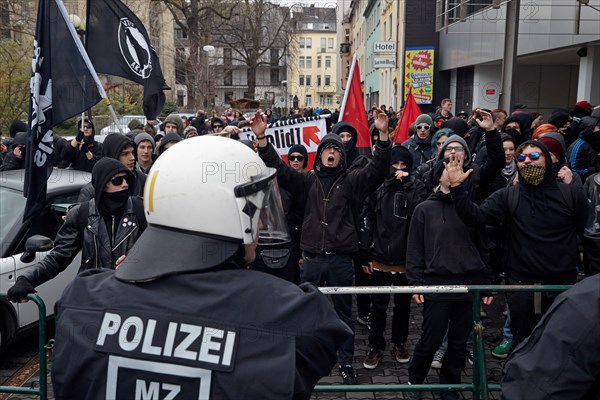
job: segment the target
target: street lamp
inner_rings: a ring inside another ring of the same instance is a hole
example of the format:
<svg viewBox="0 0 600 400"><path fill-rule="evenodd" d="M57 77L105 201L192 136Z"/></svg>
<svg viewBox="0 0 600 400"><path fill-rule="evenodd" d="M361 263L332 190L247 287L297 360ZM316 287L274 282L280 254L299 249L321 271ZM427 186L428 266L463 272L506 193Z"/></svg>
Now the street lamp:
<svg viewBox="0 0 600 400"><path fill-rule="evenodd" d="M288 110L287 111L288 105L288 91L287 80L284 80L280 82L285 86L285 94L284 101L285 99L284 106L284 110L283 114L287 116Z"/></svg>
<svg viewBox="0 0 600 400"><path fill-rule="evenodd" d="M206 57L206 66L207 70L206 81L205 105L205 108L208 110L209 101L208 103L209 82L209 56L211 52L215 51L215 47L211 45L206 45L202 47L204 52L205 51L207 56Z"/></svg>

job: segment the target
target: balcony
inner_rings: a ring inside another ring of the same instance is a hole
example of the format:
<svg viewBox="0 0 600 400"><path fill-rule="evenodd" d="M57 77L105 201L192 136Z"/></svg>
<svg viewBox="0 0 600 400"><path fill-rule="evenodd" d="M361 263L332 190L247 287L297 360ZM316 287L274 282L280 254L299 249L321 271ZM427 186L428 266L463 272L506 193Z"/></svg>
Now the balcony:
<svg viewBox="0 0 600 400"><path fill-rule="evenodd" d="M343 54L350 54L351 44L352 43L341 43L340 46L340 53Z"/></svg>

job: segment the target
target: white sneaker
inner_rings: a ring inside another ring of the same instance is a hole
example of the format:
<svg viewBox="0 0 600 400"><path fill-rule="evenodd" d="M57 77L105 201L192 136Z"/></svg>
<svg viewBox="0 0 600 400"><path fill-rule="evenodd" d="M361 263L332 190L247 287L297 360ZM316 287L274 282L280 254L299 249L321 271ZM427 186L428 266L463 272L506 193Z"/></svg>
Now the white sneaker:
<svg viewBox="0 0 600 400"><path fill-rule="evenodd" d="M445 354L439 351L436 351L433 360L431 364L431 367L435 369L440 369L442 366L443 359Z"/></svg>

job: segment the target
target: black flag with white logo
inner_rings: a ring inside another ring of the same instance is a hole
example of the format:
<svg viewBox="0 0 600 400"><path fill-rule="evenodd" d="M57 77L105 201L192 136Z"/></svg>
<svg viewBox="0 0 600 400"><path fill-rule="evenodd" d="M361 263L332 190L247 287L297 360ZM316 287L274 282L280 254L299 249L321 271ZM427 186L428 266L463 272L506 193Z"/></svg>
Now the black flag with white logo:
<svg viewBox="0 0 600 400"><path fill-rule="evenodd" d="M164 107L165 97L163 90L165 83L158 57L150 42L149 36L144 26L136 15L119 0L89 0L88 5L88 12L86 36L87 40L86 45L89 56L97 72L123 77L144 86L144 96L143 105L144 113L148 119L155 119Z"/></svg>
<svg viewBox="0 0 600 400"><path fill-rule="evenodd" d="M32 64L32 75L30 85L31 93L27 144L25 153L26 167L24 194L27 199L24 221L33 215L45 205L47 180L52 171L53 145L53 127L69 118L82 112L99 102L102 98L99 88L86 62L83 47L69 20L61 0L40 0L38 12Z"/></svg>

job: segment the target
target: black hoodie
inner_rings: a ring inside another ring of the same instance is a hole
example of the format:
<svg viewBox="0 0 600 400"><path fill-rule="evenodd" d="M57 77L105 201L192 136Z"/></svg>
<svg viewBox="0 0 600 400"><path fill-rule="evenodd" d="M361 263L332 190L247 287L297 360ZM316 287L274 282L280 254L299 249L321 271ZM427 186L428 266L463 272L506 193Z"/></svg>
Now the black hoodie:
<svg viewBox="0 0 600 400"><path fill-rule="evenodd" d="M358 138L358 134L356 130L352 125L345 121L340 121L333 126L331 133L339 136L340 132L347 132L351 134L351 140L343 145L346 155L346 163L349 168L354 161L359 155L358 148L357 150L356 145Z"/></svg>
<svg viewBox="0 0 600 400"><path fill-rule="evenodd" d="M297 172L283 162L270 142L266 147L259 147L259 155L268 167L276 167L279 185L290 192L292 197L305 207L300 246L303 251L321 254L328 252L334 252L338 254L351 254L358 251L358 238L356 224L356 217L360 212L366 197L374 191L386 178L389 170L391 147L391 143L378 141L373 159L364 167L350 171L346 170L345 155L341 141L337 135L329 134L324 136L318 147L314 173ZM342 150L341 167L324 170L319 156L327 144L334 144ZM331 183L329 190L324 189L329 179Z"/></svg>
<svg viewBox="0 0 600 400"><path fill-rule="evenodd" d="M458 214L468 226L481 226L488 224L493 226L506 225L508 230L508 242L506 248L508 253L507 266L511 279L528 283L558 284L572 281L576 278L577 252L577 235L582 234L586 225L588 210L588 202L582 187L575 185L567 185L572 197L572 210L558 186L563 184L557 182L550 155L545 145L537 141L526 141L524 145L530 144L541 149L545 156L546 172L543 180L538 186L532 186L519 174L519 187L518 206L511 214L509 199L509 188L503 188L493 193L479 207L470 202L464 184L451 188L452 198Z"/></svg>

